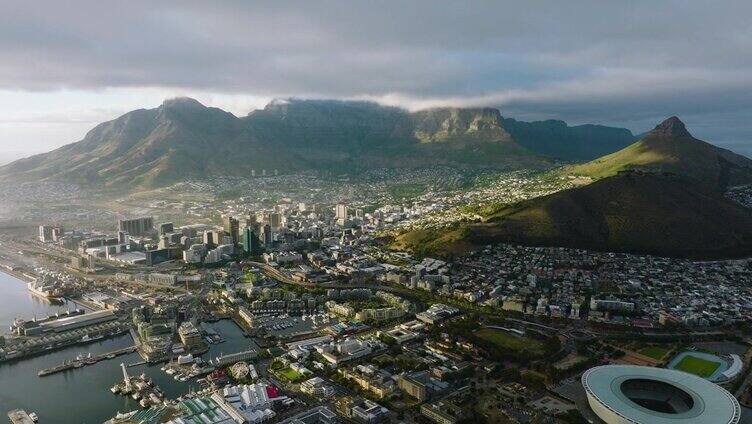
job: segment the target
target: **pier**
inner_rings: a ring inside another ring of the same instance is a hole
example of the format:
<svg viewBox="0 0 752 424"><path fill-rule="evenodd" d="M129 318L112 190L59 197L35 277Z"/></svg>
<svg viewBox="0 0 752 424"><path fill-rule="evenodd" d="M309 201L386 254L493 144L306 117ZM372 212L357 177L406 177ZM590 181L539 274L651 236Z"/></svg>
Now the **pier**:
<svg viewBox="0 0 752 424"><path fill-rule="evenodd" d="M19 409L11 410L7 415L9 419L12 424L34 424L35 422L27 412Z"/></svg>
<svg viewBox="0 0 752 424"><path fill-rule="evenodd" d="M136 347L133 346L128 347L105 353L93 356L81 357L71 360L50 368L39 370L37 374L41 377L47 376L61 372L86 366L95 364L103 360L110 359L123 355L132 353L136 351Z"/></svg>

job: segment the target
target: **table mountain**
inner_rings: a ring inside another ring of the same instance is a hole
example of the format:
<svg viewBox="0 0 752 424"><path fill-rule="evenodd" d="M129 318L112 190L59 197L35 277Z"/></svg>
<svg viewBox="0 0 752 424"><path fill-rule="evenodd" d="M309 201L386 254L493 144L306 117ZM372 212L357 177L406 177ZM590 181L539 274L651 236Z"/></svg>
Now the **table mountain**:
<svg viewBox="0 0 752 424"><path fill-rule="evenodd" d="M596 145L595 152L604 146L619 147L632 135L626 130L600 127L594 132L578 127L569 127L562 123L523 123L503 118L496 108L438 108L411 113L399 108L382 106L368 102L317 100L274 101L261 110L254 111L244 117L237 117L218 108L207 107L192 98L166 100L159 108L136 110L94 128L80 141L46 153L19 160L0 168L0 180L10 181L61 180L89 185L126 186L131 188L164 186L183 180L214 175L250 175L251 170L283 171L316 170L355 172L374 167L412 167L442 165L474 168L518 169L550 166L550 157L580 157L587 146Z"/></svg>

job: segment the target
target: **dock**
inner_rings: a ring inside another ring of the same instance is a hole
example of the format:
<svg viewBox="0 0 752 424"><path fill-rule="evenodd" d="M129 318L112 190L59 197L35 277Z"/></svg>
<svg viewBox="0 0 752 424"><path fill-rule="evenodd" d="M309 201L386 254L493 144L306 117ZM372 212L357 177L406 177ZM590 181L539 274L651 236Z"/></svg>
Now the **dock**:
<svg viewBox="0 0 752 424"><path fill-rule="evenodd" d="M63 363L53 367L39 370L37 374L41 377L47 376L61 372L86 366L95 364L101 361L132 353L136 351L136 347L133 346L128 347L97 355L84 357L79 357L73 360L68 360Z"/></svg>
<svg viewBox="0 0 752 424"><path fill-rule="evenodd" d="M34 424L35 422L26 411L18 409L9 411L7 415L9 419L12 424Z"/></svg>

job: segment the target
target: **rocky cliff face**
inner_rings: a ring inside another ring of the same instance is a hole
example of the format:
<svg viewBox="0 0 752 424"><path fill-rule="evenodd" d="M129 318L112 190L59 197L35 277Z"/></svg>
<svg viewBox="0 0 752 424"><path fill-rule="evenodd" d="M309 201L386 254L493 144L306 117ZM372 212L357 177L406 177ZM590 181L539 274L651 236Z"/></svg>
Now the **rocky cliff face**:
<svg viewBox="0 0 752 424"><path fill-rule="evenodd" d="M590 142L579 134L578 127L569 127L562 123L555 128L541 131L547 124L525 123L527 131L510 132L498 109L489 108L438 108L411 113L399 108L381 106L374 103L322 100L293 100L272 102L265 108L240 118L219 109L205 106L192 98L167 99L159 108L136 110L95 127L80 141L47 153L20 160L0 168L0 180L62 180L95 185L161 186L188 179L216 175L249 175L253 169L278 169L282 171L321 170L340 172L356 172L373 167L408 167L443 165L469 167L513 168L547 166L551 152L574 151ZM555 142L534 143L544 131L550 140L561 140L557 149L548 148Z"/></svg>
<svg viewBox="0 0 752 424"><path fill-rule="evenodd" d="M463 137L477 137L482 139L508 142L513 140L502 124L502 118L498 109L486 108L471 108L467 109L451 108L440 108L421 111L411 114L414 122L414 136L423 142L430 142L443 141Z"/></svg>

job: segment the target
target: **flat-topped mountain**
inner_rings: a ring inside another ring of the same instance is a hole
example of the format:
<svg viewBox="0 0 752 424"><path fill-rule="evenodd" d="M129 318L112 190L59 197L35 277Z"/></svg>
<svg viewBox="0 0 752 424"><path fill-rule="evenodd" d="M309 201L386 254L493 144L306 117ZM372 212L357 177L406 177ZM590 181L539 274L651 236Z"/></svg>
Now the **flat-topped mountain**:
<svg viewBox="0 0 752 424"><path fill-rule="evenodd" d="M614 175L624 171L639 171L657 173L671 173L688 178L699 184L722 190L730 186L752 183L752 160L695 138L689 132L679 118L671 117L658 125L637 142L621 150L568 170L572 174L601 178Z"/></svg>
<svg viewBox="0 0 752 424"><path fill-rule="evenodd" d="M319 100L292 100L272 102L263 109L239 118L218 108L207 107L192 98L169 99L156 109L139 109L97 126L87 133L83 140L0 167L0 180L62 180L94 185L140 187L162 186L183 180L214 175L243 176L262 169L286 171L317 170L353 172L376 167L411 167L441 165L476 168L512 169L549 166L551 158L577 159L588 145L622 147L633 140L628 130L600 127L597 138L586 126L569 127L562 123L552 126L550 122L523 123L503 118L496 108L437 108L412 113L402 109L365 102ZM558 137L561 141L558 146L553 140Z"/></svg>

